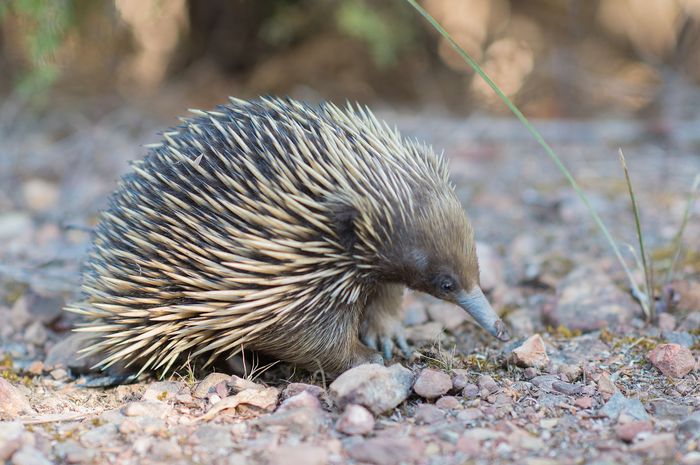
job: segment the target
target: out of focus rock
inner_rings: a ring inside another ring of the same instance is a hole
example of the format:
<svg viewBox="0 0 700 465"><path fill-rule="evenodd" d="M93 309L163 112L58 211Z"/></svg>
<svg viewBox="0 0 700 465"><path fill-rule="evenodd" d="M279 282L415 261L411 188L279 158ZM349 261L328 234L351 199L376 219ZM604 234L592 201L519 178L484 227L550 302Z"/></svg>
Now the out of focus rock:
<svg viewBox="0 0 700 465"><path fill-rule="evenodd" d="M41 212L49 210L55 206L59 198L60 193L58 188L55 184L40 178L32 178L25 182L22 186L21 190L22 196L27 207L34 212Z"/></svg>
<svg viewBox="0 0 700 465"><path fill-rule="evenodd" d="M650 362L666 376L677 378L682 378L695 368L696 361L689 349L683 346L676 344L660 344L648 353L647 357Z"/></svg>
<svg viewBox="0 0 700 465"><path fill-rule="evenodd" d="M33 411L25 395L8 381L1 377L0 378L0 419L7 420L13 420L19 415L33 412Z"/></svg>
<svg viewBox="0 0 700 465"><path fill-rule="evenodd" d="M501 259L493 248L489 245L485 243L476 241L476 252L479 260L480 282L481 286L484 291L492 290L503 283L503 268Z"/></svg>
<svg viewBox="0 0 700 465"><path fill-rule="evenodd" d="M351 435L361 435L368 434L373 430L375 422L374 417L371 412L361 405L353 404L347 405L339 419L336 427L340 432Z"/></svg>
<svg viewBox="0 0 700 465"><path fill-rule="evenodd" d="M620 290L609 277L601 270L585 266L573 270L558 286L556 304L545 309L544 319L555 327L561 325L571 330L592 331L629 322L634 316L636 307L630 296Z"/></svg>

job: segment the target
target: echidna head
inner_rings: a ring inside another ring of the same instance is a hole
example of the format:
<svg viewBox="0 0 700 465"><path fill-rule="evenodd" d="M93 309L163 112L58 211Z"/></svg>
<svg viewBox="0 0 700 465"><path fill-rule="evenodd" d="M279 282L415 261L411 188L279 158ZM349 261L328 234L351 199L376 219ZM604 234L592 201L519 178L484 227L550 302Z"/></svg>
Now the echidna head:
<svg viewBox="0 0 700 465"><path fill-rule="evenodd" d="M497 338L505 341L509 338L506 328L485 297L480 287L478 262L473 231L469 221L459 202L454 195L435 195L425 200L409 222L386 247L390 249L385 255L388 259L383 267L390 278L406 284L409 288L430 294L438 298L458 305L466 311L484 328Z"/></svg>

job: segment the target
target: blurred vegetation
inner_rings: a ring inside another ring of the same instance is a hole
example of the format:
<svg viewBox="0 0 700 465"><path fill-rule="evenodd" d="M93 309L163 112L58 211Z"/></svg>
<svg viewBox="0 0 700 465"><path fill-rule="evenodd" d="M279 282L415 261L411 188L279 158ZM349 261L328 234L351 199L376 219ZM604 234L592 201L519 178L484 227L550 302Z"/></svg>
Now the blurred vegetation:
<svg viewBox="0 0 700 465"><path fill-rule="evenodd" d="M77 0L56 0L49 2L42 0L11 0L0 5L0 21L12 13L22 25L23 30L20 43L24 53L29 62L27 70L21 73L16 83L17 90L22 97L28 97L37 95L49 88L59 76L60 69L55 59L56 53L65 40L68 29L73 26Z"/></svg>
<svg viewBox="0 0 700 465"><path fill-rule="evenodd" d="M231 92L245 97L263 93L284 93L304 98L377 99L425 104L435 102L460 112L478 106L494 111L504 111L489 90L478 80L449 47L403 0L206 0L6 0L0 4L0 92L12 92L21 98L40 98L50 90L83 96L115 92L123 96L139 98L171 84L188 85L191 93L205 100ZM658 104L679 86L696 86L700 81L700 56L694 52L700 45L700 0L576 0L519 2L515 0L426 0L420 1L465 50L472 54L500 87L530 114L542 116L583 115L606 111L651 114L665 111ZM681 111L691 103L680 97ZM673 89L663 83L674 81Z"/></svg>

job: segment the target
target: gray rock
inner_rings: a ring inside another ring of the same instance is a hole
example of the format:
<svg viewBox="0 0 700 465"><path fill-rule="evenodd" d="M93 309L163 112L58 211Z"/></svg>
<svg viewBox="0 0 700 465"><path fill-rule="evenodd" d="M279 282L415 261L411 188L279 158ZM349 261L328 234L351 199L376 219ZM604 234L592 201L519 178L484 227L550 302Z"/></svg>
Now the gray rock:
<svg viewBox="0 0 700 465"><path fill-rule="evenodd" d="M695 438L700 437L700 410L694 412L679 423L677 430L684 435L689 435Z"/></svg>
<svg viewBox="0 0 700 465"><path fill-rule="evenodd" d="M366 407L375 414L379 414L394 408L406 399L410 394L414 376L411 371L398 364L387 367L376 364L365 364L351 369L342 374L330 385L329 392L333 401L341 407L350 404L359 404Z"/></svg>
<svg viewBox="0 0 700 465"><path fill-rule="evenodd" d="M646 421L650 419L649 416L640 400L627 398L621 392L616 392L599 411L599 414L603 415L615 420L623 413L637 420Z"/></svg>
<svg viewBox="0 0 700 465"><path fill-rule="evenodd" d="M452 388L452 381L449 375L443 372L437 370L426 368L421 371L414 384L413 389L418 395L426 399L433 399L445 394Z"/></svg>
<svg viewBox="0 0 700 465"><path fill-rule="evenodd" d="M682 331L673 331L669 332L663 332L662 337L667 343L671 343L680 345L689 348L693 346L695 342L695 337L688 332Z"/></svg>
<svg viewBox="0 0 700 465"><path fill-rule="evenodd" d="M57 368L67 368L78 374L91 372L91 367L101 361L102 357L98 355L94 355L85 357L81 357L77 352L89 345L89 336L84 334L73 334L61 340L49 350L44 362L47 371ZM114 371L118 371L117 367Z"/></svg>
<svg viewBox="0 0 700 465"><path fill-rule="evenodd" d="M562 380L556 375L542 375L534 377L529 382L538 387L542 390L546 392L552 392L554 389L553 384Z"/></svg>
<svg viewBox="0 0 700 465"><path fill-rule="evenodd" d="M279 426L287 429L289 433L304 436L316 435L322 427L326 426L329 422L328 415L321 409L304 407L295 409L279 410L269 415L265 415L257 418L255 422L263 428L271 426Z"/></svg>
<svg viewBox="0 0 700 465"><path fill-rule="evenodd" d="M556 381L552 383L552 388L556 391L571 396L581 394L582 390L582 386L575 384L565 382L561 381Z"/></svg>
<svg viewBox="0 0 700 465"><path fill-rule="evenodd" d="M612 280L604 271L590 267L583 266L573 270L557 287L557 297L556 304L547 310L543 316L546 321L554 326L562 325L572 330L592 331L628 322L635 316L635 305L630 296L619 289Z"/></svg>
<svg viewBox="0 0 700 465"><path fill-rule="evenodd" d="M652 411L655 417L661 419L679 421L690 415L692 411L691 407L683 404L670 401L668 400L660 399L658 400L654 400L650 402Z"/></svg>
<svg viewBox="0 0 700 465"><path fill-rule="evenodd" d="M479 396L479 387L474 384L470 383L466 385L462 391L462 396L467 399L473 399Z"/></svg>

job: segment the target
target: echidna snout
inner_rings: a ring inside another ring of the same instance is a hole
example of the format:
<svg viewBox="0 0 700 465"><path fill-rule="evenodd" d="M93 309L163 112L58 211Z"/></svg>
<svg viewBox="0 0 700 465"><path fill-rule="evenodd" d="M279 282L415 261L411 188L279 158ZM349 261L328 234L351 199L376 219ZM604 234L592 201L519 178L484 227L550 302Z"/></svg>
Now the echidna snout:
<svg viewBox="0 0 700 465"><path fill-rule="evenodd" d="M401 297L406 286L460 305L492 334L504 338L503 325L479 290L479 274L472 230L450 182L445 162L427 146L407 140L363 108L348 106L344 111L329 103L315 108L290 99L267 98L248 102L236 99L209 112L194 111L195 117L164 133L162 142L148 146L148 152L120 182L100 220L83 276L83 298L67 309L85 316L78 330L89 334L94 343L84 352L102 355L102 369L118 362L164 373L194 357L204 357L205 364L248 349L287 361L333 374L363 362L391 356L395 345L408 352L400 317Z"/></svg>

